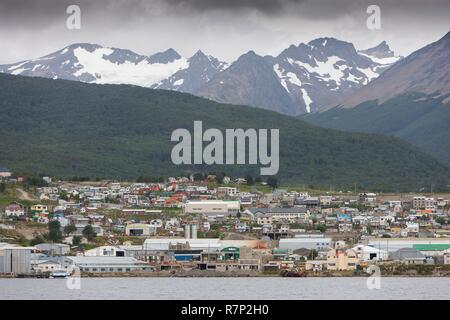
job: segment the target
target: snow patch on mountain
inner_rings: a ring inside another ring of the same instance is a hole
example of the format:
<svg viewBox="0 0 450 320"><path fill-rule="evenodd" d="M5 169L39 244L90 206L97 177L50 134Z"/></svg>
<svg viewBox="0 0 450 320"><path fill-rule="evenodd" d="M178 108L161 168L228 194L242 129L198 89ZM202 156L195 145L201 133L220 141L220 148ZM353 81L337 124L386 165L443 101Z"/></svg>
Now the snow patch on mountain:
<svg viewBox="0 0 450 320"><path fill-rule="evenodd" d="M114 53L114 50L107 48L100 48L90 52L81 47L74 50L74 55L78 61L76 65L82 67L73 74L78 77L86 73L95 76L96 80L92 82L103 84L130 84L142 86L149 86L168 77L179 70L187 68L189 65L186 59L182 58L166 64L158 63L151 63L147 60L143 60L137 63L126 61L122 63L115 63L105 58Z"/></svg>
<svg viewBox="0 0 450 320"><path fill-rule="evenodd" d="M303 88L301 88L302 96L306 107L306 111L307 113L311 113L311 107L312 101L308 94L308 92Z"/></svg>

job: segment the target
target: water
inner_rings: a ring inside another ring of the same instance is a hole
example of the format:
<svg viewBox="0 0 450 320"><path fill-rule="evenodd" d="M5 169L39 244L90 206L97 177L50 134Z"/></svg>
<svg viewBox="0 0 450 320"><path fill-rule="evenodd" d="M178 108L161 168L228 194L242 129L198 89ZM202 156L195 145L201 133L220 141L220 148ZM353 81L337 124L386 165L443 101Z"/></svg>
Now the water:
<svg viewBox="0 0 450 320"><path fill-rule="evenodd" d="M71 299L192 299L196 300L209 299L230 299L234 300L257 299L278 299L282 300L295 299L415 299L423 300L432 299L450 299L450 278L408 278L404 277L392 278L381 278L380 289L368 290L366 283L368 278L352 278L82 278L80 290L67 289L67 279L0 279L0 299Z"/></svg>

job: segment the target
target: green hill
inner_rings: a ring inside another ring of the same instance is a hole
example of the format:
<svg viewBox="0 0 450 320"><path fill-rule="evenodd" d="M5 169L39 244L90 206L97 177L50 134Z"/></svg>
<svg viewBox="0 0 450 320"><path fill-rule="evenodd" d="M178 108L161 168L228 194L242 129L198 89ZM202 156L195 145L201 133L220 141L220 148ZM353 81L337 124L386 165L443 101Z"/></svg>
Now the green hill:
<svg viewBox="0 0 450 320"><path fill-rule="evenodd" d="M334 108L327 111L302 117L301 119L320 126L324 127L356 132L377 133L396 136L417 146L442 162L450 165L450 102L443 103L447 96L436 96L417 93L407 93L391 99L379 105L374 101L369 101L352 108Z"/></svg>
<svg viewBox="0 0 450 320"><path fill-rule="evenodd" d="M340 188L352 188L356 182L359 189L395 191L400 190L415 190L435 184L435 190L447 188L449 177L449 169L421 151L395 138L376 135L348 133L317 127L287 116L255 108L221 104L187 94L129 86L97 85L66 81L23 77L0 74L0 164L16 171L54 175L65 177L78 176L127 179L142 176L178 175L201 171L205 172L222 171L230 175L258 174L260 166L176 166L171 163L170 153L174 143L170 142L171 132L178 127L192 130L194 120L203 120L203 128L280 128L280 168L278 176L285 183L300 184Z"/></svg>

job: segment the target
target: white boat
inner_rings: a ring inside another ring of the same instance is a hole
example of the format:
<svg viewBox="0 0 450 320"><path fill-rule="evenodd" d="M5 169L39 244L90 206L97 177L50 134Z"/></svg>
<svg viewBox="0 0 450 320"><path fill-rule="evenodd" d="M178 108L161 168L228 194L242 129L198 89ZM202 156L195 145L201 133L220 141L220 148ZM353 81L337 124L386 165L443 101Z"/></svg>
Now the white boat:
<svg viewBox="0 0 450 320"><path fill-rule="evenodd" d="M51 273L50 278L68 278L69 274L68 275L67 271L61 270L56 270Z"/></svg>

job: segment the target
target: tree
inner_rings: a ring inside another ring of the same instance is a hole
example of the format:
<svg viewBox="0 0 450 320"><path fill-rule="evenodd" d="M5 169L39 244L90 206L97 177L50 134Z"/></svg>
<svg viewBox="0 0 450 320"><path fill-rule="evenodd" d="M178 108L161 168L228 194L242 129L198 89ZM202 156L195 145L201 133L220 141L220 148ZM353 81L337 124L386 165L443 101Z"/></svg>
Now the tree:
<svg viewBox="0 0 450 320"><path fill-rule="evenodd" d="M81 244L82 238L81 236L73 236L72 243L73 246L79 246Z"/></svg>
<svg viewBox="0 0 450 320"><path fill-rule="evenodd" d="M269 177L267 180L267 183L271 188L276 189L278 186L278 182L277 178L273 177Z"/></svg>
<svg viewBox="0 0 450 320"><path fill-rule="evenodd" d="M204 176L202 173L195 173L193 176L194 181L200 181L204 180L205 177Z"/></svg>
<svg viewBox="0 0 450 320"><path fill-rule="evenodd" d="M61 226L59 221L51 221L48 225L48 229L49 231L47 235L48 240L55 242L61 242L62 240L63 235L61 230Z"/></svg>
<svg viewBox="0 0 450 320"><path fill-rule="evenodd" d="M318 256L318 252L314 249L311 249L309 254L308 257L309 259L313 260Z"/></svg>
<svg viewBox="0 0 450 320"><path fill-rule="evenodd" d="M0 183L0 193L3 193L5 191L6 187L7 186L3 183Z"/></svg>
<svg viewBox="0 0 450 320"><path fill-rule="evenodd" d="M441 225L446 224L446 220L442 217L437 217L435 220L436 223L441 224Z"/></svg>
<svg viewBox="0 0 450 320"><path fill-rule="evenodd" d="M74 226L76 225L70 224L65 227L64 228L64 233L68 235L76 231L78 229Z"/></svg>
<svg viewBox="0 0 450 320"><path fill-rule="evenodd" d="M254 181L253 177L251 175L247 175L245 178L247 182L247 185L253 185L255 184Z"/></svg>
<svg viewBox="0 0 450 320"><path fill-rule="evenodd" d="M316 226L316 229L323 233L324 232L326 231L326 226L322 224L320 224Z"/></svg>
<svg viewBox="0 0 450 320"><path fill-rule="evenodd" d="M97 235L92 226L93 225L88 224L83 230L82 233L85 238L87 238L88 241L93 241Z"/></svg>
<svg viewBox="0 0 450 320"><path fill-rule="evenodd" d="M29 185L39 187L47 187L48 185L48 183L41 178L43 177L37 177L33 176L28 179L28 181Z"/></svg>
<svg viewBox="0 0 450 320"><path fill-rule="evenodd" d="M35 236L30 242L30 245L33 246L37 245L38 244L45 243L46 241L46 240L43 235L39 235Z"/></svg>

